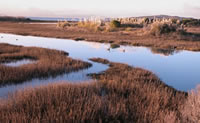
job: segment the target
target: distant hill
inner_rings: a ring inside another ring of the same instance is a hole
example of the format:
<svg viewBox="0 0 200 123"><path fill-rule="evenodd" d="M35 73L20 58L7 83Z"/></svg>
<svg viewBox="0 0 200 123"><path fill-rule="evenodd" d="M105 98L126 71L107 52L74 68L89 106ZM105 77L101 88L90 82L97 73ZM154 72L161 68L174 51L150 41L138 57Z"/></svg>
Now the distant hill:
<svg viewBox="0 0 200 123"><path fill-rule="evenodd" d="M146 16L132 17L133 18L148 18L152 19L156 18L163 19L161 18L172 19L180 19L178 20L187 19L192 19L194 18L184 17L175 16L165 15L156 15L152 16Z"/></svg>
<svg viewBox="0 0 200 123"><path fill-rule="evenodd" d="M5 16L0 16L0 21L30 21L30 19L25 17L19 17Z"/></svg>

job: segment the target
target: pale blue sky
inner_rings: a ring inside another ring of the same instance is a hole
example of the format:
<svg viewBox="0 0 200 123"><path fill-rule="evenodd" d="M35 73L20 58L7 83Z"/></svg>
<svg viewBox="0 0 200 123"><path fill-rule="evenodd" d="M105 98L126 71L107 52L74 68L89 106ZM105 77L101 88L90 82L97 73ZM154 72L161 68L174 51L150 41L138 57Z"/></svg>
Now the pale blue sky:
<svg viewBox="0 0 200 123"><path fill-rule="evenodd" d="M93 15L100 16L112 16L116 17L129 16L135 16L152 15L165 14L172 15L187 16L200 18L200 0L1 0L0 5L0 15L23 16L33 16L56 17L73 17Z"/></svg>

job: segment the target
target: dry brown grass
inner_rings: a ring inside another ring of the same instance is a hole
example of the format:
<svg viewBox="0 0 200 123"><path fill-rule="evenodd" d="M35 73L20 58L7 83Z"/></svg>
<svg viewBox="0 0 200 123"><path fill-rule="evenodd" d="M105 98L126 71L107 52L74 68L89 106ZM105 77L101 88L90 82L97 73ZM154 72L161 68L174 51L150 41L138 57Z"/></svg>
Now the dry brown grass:
<svg viewBox="0 0 200 123"><path fill-rule="evenodd" d="M181 117L180 109L182 108L183 102L185 102L187 93L180 92L170 87L165 84L155 75L148 71L138 68L133 68L124 64L110 63L111 68L109 69L101 75L91 75L94 77L99 79L102 83L106 85L104 89L105 93L112 95L108 99L112 98L113 95L117 95L115 100L119 102L122 100L128 110L132 112L132 116L136 118L138 122L165 122L165 119L174 118L174 123L180 121ZM107 60L97 58L93 58L92 61L104 63L108 64ZM120 100L119 95L123 95ZM173 117L169 116L173 113ZM116 103L112 102L114 106L114 104Z"/></svg>
<svg viewBox="0 0 200 123"><path fill-rule="evenodd" d="M80 69L86 68L90 66L91 66L91 64L77 60L72 59L68 57L67 58L68 53L61 51L47 49L34 47L27 47L17 46L6 44L0 44L0 63L8 62L25 59L32 59L37 61L31 64L27 64L17 67L11 67L0 64L0 84L16 83L28 80L35 78L39 78L53 76L67 72L76 71Z"/></svg>
<svg viewBox="0 0 200 123"><path fill-rule="evenodd" d="M178 91L164 84L160 79L150 72L139 68L134 68L127 65L115 63L110 63L109 61L101 59L93 59L93 61L101 61L105 63L108 63L112 66L106 71L99 75L93 75L93 77L97 78L98 82L79 84L68 84L50 85L20 92L17 93L6 101L1 101L0 110L0 121L9 122L17 121L22 122L87 122L85 121L94 122L134 122L138 123L147 122L156 122L161 123L170 121L174 122L179 121L180 113L178 108L182 106L186 99L186 93Z"/></svg>
<svg viewBox="0 0 200 123"><path fill-rule="evenodd" d="M71 26L69 22L67 21L59 21L57 24L58 29L59 28L63 28L63 29L67 27Z"/></svg>
<svg viewBox="0 0 200 123"><path fill-rule="evenodd" d="M104 111L100 108L103 106L101 98L99 92L99 88L94 85L82 84L74 85L76 84L59 84L57 85L52 85L36 88L38 89L30 89L23 92L19 92L15 94L15 95L5 102L1 102L0 111L0 122L33 122L31 123L39 122L43 122L47 123L52 122L58 122L87 121L87 120L96 121L101 118L101 112Z"/></svg>
<svg viewBox="0 0 200 123"><path fill-rule="evenodd" d="M198 87L196 89L191 91L188 96L187 100L184 105L184 106L181 111L181 112L183 115L185 121L189 123L199 123L200 121L200 86L196 86Z"/></svg>

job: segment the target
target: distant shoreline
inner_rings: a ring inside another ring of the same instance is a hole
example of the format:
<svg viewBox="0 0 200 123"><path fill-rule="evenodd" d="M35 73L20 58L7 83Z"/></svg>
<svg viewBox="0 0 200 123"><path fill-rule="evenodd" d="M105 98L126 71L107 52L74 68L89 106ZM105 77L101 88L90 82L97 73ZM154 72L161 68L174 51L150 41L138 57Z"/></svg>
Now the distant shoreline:
<svg viewBox="0 0 200 123"><path fill-rule="evenodd" d="M183 50L196 51L200 51L200 41L178 40L177 40L172 37L168 36L168 38L166 37L143 36L140 36L135 34L136 32L142 30L138 28L135 28L135 30L131 32L124 31L108 32L96 32L87 30L83 28L74 27L70 27L65 29L57 28L55 24L36 24L38 23L31 24L27 23L5 22L0 22L0 33L7 33L14 34L31 36L48 37L55 38L68 39L79 40L79 39L92 42L108 43L112 43L122 45L142 46L154 48L164 49ZM189 31L195 31L195 33L200 33L200 28L198 27L194 27L196 28L188 28ZM36 22L46 22L44 21L33 21Z"/></svg>
<svg viewBox="0 0 200 123"><path fill-rule="evenodd" d="M54 17L27 17L29 18L33 21L51 21L49 22L53 21L53 22L57 21L55 22L60 21L66 21L64 20L69 21L79 21L83 19L84 18L66 18L62 17L58 18Z"/></svg>
<svg viewBox="0 0 200 123"><path fill-rule="evenodd" d="M62 21L77 22L81 20L84 20L84 17L47 17L27 16L22 17L8 16L0 16L0 21L11 21L20 22L18 21L27 22L53 22ZM188 17L173 16L167 15L154 15L150 16L145 16L129 17L124 17L127 18L150 18L148 19L159 18L157 19L162 18L164 18L169 19L167 18L177 19L181 19L179 20L186 19L194 19L196 18ZM108 19L113 18L115 17L107 17L104 19ZM85 17L86 18L91 18L89 17Z"/></svg>

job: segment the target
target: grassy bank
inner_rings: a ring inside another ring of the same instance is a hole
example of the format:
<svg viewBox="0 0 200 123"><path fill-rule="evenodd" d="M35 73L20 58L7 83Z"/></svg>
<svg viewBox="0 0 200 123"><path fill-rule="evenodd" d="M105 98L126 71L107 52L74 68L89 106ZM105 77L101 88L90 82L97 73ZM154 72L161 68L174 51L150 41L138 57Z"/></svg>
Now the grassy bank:
<svg viewBox="0 0 200 123"><path fill-rule="evenodd" d="M99 80L97 82L81 84L54 84L33 89L29 89L16 93L7 100L1 100L0 104L0 121L9 122L27 122L25 121L34 122L85 122L89 120L91 122L139 122L137 123L146 122L168 122L173 123L181 121L182 114L180 110L187 98L187 93L178 91L166 85L157 77L152 73L143 69L138 68L134 68L124 64L112 63L103 59L92 59L93 61L97 61L103 63L110 64L111 67L106 71L101 74L96 75L96 74L90 75Z"/></svg>
<svg viewBox="0 0 200 123"><path fill-rule="evenodd" d="M200 42L198 36L200 34L199 27L187 27L188 33L187 35L182 35L184 36L173 34L169 34L166 36L143 35L139 35L144 32L144 29L139 27L131 27L131 30L126 27L121 27L115 31L110 32L108 31L94 31L81 26L81 27L77 26L79 24L73 23L74 26L70 26L66 28L58 28L53 24L40 24L16 23L4 22L0 22L0 32L3 33L10 33L22 35L28 35L46 37L62 38L69 39L78 39L96 42L107 43L111 42L111 41L116 44L130 45L139 46L144 46L162 49L170 49L185 50L200 51Z"/></svg>
<svg viewBox="0 0 200 123"><path fill-rule="evenodd" d="M0 44L0 63L4 63L21 60L24 59L30 59L35 61L34 63L30 64L25 64L17 67L13 67L7 66L0 64L0 84L16 83L21 82L35 78L40 78L59 75L59 74L66 73L73 71L76 71L81 69L86 68L91 66L91 64L77 60L72 59L66 55L68 55L68 53L61 51L47 49L43 48L31 47L27 47L17 46L6 44Z"/></svg>

